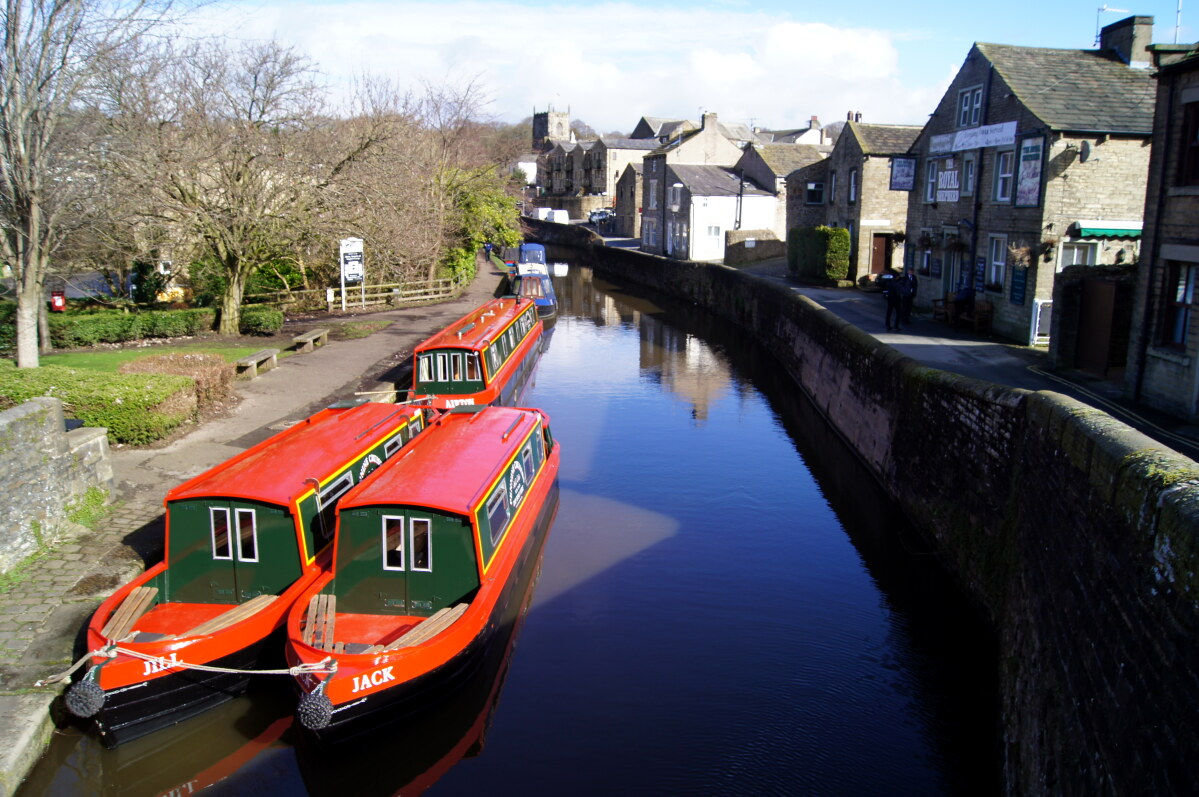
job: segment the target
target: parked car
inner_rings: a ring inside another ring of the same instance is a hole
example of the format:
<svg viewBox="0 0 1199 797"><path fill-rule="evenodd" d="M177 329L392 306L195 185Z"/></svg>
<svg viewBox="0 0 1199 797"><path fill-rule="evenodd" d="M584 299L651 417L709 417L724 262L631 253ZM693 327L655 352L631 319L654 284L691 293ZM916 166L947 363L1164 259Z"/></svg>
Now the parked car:
<svg viewBox="0 0 1199 797"><path fill-rule="evenodd" d="M612 210L608 208L600 208L591 211L589 215L589 222L593 224L599 224L610 220L614 215Z"/></svg>

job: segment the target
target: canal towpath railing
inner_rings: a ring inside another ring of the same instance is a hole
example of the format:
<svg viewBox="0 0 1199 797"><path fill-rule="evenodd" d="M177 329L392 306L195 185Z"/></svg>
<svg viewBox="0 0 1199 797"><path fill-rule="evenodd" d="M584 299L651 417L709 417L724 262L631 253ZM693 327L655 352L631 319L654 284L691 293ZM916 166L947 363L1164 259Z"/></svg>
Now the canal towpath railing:
<svg viewBox="0 0 1199 797"><path fill-rule="evenodd" d="M316 309L324 306L327 312L335 312L343 306L359 308L379 305L400 306L443 300L454 297L461 292L467 281L463 275L454 277L412 282L349 285L344 288L338 287L311 289L298 289L247 294L243 297L246 304L264 304L284 310Z"/></svg>

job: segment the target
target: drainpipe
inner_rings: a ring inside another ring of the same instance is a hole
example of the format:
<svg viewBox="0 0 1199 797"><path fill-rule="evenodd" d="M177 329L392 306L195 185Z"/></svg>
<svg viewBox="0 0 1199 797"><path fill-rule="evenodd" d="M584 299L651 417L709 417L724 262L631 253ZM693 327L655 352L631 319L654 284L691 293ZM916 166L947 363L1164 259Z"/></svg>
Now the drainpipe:
<svg viewBox="0 0 1199 797"><path fill-rule="evenodd" d="M1152 250L1149 254L1151 265L1146 275L1145 304L1142 313L1140 338L1137 348L1138 359L1133 388L1133 402L1139 404L1141 399L1147 351L1152 331L1156 289L1154 276L1161 271L1159 259ZM1171 73L1168 89L1166 115L1164 127L1164 146L1160 161L1158 192L1156 200L1156 213L1153 228L1153 243L1157 251L1161 250L1161 232L1163 220L1166 190L1166 183L1171 152L1171 134L1173 123L1177 73Z"/></svg>

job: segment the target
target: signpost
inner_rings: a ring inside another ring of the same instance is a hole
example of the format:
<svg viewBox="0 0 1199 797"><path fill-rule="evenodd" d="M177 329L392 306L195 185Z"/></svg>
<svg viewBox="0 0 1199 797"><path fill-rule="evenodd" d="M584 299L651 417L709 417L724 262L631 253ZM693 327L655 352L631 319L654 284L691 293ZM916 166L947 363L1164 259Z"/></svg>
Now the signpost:
<svg viewBox="0 0 1199 797"><path fill-rule="evenodd" d="M360 283L362 295L362 305L365 306L365 289L363 243L362 239L356 238L341 239L339 255L341 283L341 300L342 310L346 311L346 283Z"/></svg>

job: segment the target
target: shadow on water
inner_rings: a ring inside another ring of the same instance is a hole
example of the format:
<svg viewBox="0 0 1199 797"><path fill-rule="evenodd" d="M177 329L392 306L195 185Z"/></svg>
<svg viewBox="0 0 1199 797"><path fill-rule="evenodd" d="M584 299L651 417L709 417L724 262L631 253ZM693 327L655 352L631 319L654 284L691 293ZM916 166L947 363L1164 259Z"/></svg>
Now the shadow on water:
<svg viewBox="0 0 1199 797"><path fill-rule="evenodd" d="M773 357L739 329L696 308L639 286L623 286L587 269L578 269L559 293L574 303L573 312L600 317L598 296L614 297L620 319L631 321L632 311L653 317L677 331L697 337L722 358L735 383L749 383L764 396L887 603L891 650L904 652L905 660L894 662L895 669L904 674L906 689L921 692L919 703L928 712L927 725L942 759L939 769L951 793L996 794L1001 790L998 724L998 645L992 629L941 563L928 538L912 525L859 459L790 377L781 371ZM578 254L563 248L549 256L562 259Z"/></svg>

